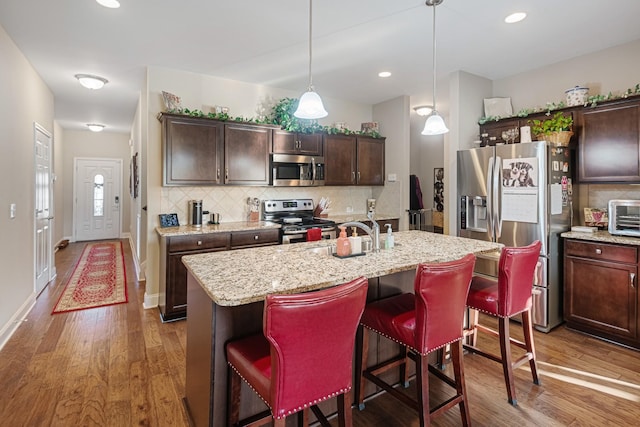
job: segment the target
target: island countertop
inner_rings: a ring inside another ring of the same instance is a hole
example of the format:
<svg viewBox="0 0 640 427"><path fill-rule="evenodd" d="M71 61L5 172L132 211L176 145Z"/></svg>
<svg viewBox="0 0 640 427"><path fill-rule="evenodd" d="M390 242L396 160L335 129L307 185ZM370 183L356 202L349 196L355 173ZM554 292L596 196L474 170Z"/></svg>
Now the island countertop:
<svg viewBox="0 0 640 427"><path fill-rule="evenodd" d="M476 254L495 251L504 245L501 244L413 230L394 233L396 245L393 249L382 249L379 253L369 252L365 255L346 258L338 258L328 254L315 253L309 249L335 244L335 240L253 248L236 251L217 252L183 256L182 261L213 302L221 306L237 306L263 300L269 293L295 293L321 289L349 281L360 276L373 278L414 269L422 262L445 262L460 258L469 253Z"/></svg>

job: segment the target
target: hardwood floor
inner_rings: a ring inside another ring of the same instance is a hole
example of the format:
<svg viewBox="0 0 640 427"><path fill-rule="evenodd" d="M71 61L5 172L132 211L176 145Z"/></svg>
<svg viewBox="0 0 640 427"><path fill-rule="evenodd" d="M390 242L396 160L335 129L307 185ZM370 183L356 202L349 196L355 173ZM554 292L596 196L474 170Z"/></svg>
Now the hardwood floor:
<svg viewBox="0 0 640 427"><path fill-rule="evenodd" d="M56 254L57 279L44 290L32 311L0 353L0 426L188 426L181 400L184 393L185 373L186 321L161 324L157 309L143 310L144 284L135 280L129 244L124 241L129 303L54 315L50 314L84 245L80 243L71 244ZM533 385L528 371L524 367L516 371L518 407L508 405L500 365L477 355L465 355L465 370L472 422L476 426L627 426L640 425L640 353L576 333L561 326L546 334L535 332L541 386ZM418 426L417 415L385 394L368 401L363 411L354 410L354 427ZM461 426L459 411L455 409L434 421L435 426ZM449 390L434 379L431 383L433 404ZM512 332L520 325L512 323ZM406 392L414 392L413 384ZM492 323L484 317L481 322Z"/></svg>

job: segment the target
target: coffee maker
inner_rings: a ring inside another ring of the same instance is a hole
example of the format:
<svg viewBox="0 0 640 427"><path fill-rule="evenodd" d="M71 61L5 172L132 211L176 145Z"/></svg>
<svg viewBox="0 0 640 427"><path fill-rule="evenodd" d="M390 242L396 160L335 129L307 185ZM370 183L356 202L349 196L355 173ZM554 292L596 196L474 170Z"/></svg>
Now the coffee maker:
<svg viewBox="0 0 640 427"><path fill-rule="evenodd" d="M203 211L202 200L189 200L189 221L192 226L197 227L201 227L202 225Z"/></svg>

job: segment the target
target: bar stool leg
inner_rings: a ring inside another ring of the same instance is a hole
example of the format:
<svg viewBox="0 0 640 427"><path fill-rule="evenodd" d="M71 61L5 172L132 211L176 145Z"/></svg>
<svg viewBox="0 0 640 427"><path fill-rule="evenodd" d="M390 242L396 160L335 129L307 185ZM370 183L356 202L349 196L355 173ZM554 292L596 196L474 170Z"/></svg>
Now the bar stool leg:
<svg viewBox="0 0 640 427"><path fill-rule="evenodd" d="M416 385L418 394L417 399L419 407L418 409L420 422L420 427L430 426L429 388L428 356L421 356L417 353L415 361L416 365L416 379L417 383Z"/></svg>
<svg viewBox="0 0 640 427"><path fill-rule="evenodd" d="M499 335L501 354L502 363L505 381L508 394L508 402L514 406L517 406L517 401L515 397L515 386L510 343L509 322L509 317L498 317L499 325Z"/></svg>
<svg viewBox="0 0 640 427"><path fill-rule="evenodd" d="M410 384L409 381L409 375L407 367L408 367L408 351L407 347L400 345L400 355L404 356L404 361L399 367L399 382L404 388L408 388Z"/></svg>
<svg viewBox="0 0 640 427"><path fill-rule="evenodd" d="M467 395L465 392L466 388L464 376L463 351L463 347L462 340L460 340L450 345L451 351L451 359L453 366L455 382L456 382L456 391L458 395L462 395L462 400L459 404L463 426L467 427L471 425L471 421L470 416Z"/></svg>
<svg viewBox="0 0 640 427"><path fill-rule="evenodd" d="M356 381L359 385L359 392L357 398L358 408L361 412L365 407L364 401L365 391L365 379L362 373L367 368L369 345L369 331L365 328L363 326L359 326L359 335L361 336L361 340L358 343L361 349L361 366L357 369L356 376Z"/></svg>
<svg viewBox="0 0 640 427"><path fill-rule="evenodd" d="M352 401L351 397L351 393L344 393L338 396L338 423L339 427L343 427L352 426L352 418L351 405Z"/></svg>
<svg viewBox="0 0 640 427"><path fill-rule="evenodd" d="M241 395L241 378L236 371L229 367L228 374L230 379L229 384L230 389L228 395L228 427L236 426L239 422L240 397Z"/></svg>
<svg viewBox="0 0 640 427"><path fill-rule="evenodd" d="M534 343L533 338L533 329L531 315L531 310L528 310L522 313L522 320L524 336L526 346L526 350L530 355L529 363L531 372L532 373L533 383L537 385L540 385L539 377L538 377Z"/></svg>

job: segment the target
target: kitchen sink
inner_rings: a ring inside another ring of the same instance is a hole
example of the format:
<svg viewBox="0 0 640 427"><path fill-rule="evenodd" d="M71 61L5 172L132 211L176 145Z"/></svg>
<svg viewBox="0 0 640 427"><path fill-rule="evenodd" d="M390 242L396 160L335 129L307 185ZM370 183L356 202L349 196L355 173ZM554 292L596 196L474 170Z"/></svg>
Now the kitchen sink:
<svg viewBox="0 0 640 427"><path fill-rule="evenodd" d="M309 252L315 254L327 255L331 255L335 253L336 247L332 245L328 245L326 246L322 246L311 248L305 249L306 252Z"/></svg>

